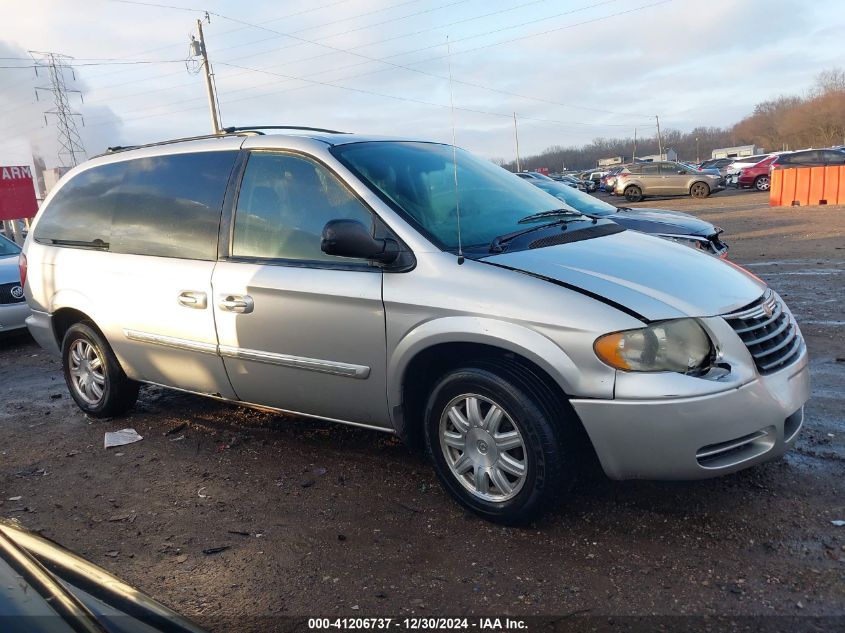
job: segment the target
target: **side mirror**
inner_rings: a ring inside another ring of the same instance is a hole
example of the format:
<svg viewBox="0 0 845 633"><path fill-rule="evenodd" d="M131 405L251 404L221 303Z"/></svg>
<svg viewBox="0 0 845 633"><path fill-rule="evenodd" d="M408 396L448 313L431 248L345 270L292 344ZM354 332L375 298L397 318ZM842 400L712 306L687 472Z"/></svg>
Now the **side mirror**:
<svg viewBox="0 0 845 633"><path fill-rule="evenodd" d="M348 219L329 220L322 231L321 250L328 255L372 260L387 264L393 263L399 256L398 244L393 239L378 239L373 237L368 229L360 222Z"/></svg>

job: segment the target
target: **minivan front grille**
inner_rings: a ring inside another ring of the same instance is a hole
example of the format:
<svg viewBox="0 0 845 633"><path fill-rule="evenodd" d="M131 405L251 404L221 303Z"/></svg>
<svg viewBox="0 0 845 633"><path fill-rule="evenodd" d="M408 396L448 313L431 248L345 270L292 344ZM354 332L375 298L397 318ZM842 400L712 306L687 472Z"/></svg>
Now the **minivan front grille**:
<svg viewBox="0 0 845 633"><path fill-rule="evenodd" d="M800 353L803 342L794 321L785 309L784 304L770 288L762 297L749 306L722 316L742 339L752 356L759 372L764 375L777 371L795 360Z"/></svg>
<svg viewBox="0 0 845 633"><path fill-rule="evenodd" d="M19 303L25 302L25 299L21 285L19 282L10 282L12 283L0 284L0 305Z"/></svg>

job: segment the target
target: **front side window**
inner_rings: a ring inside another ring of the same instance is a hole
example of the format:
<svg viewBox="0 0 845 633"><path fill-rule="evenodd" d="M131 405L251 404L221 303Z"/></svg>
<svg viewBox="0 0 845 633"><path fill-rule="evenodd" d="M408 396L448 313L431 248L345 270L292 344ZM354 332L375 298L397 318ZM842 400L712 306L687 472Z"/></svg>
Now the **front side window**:
<svg viewBox="0 0 845 633"><path fill-rule="evenodd" d="M238 257L352 265L366 264L366 260L326 255L320 248L323 228L330 220L349 219L359 221L372 231L374 222L372 212L325 167L301 156L267 152L255 152L248 159L238 198L231 255Z"/></svg>
<svg viewBox="0 0 845 633"><path fill-rule="evenodd" d="M464 248L487 247L495 237L527 227L520 220L536 214L562 208L560 201L535 186L490 162L459 149L455 153L457 164L457 187L455 180L455 165L452 146L430 143L388 141L353 143L333 147L332 153L375 192L403 213L406 218L441 248L454 251L458 243L458 207L460 211L462 242ZM529 221L548 222L548 217Z"/></svg>

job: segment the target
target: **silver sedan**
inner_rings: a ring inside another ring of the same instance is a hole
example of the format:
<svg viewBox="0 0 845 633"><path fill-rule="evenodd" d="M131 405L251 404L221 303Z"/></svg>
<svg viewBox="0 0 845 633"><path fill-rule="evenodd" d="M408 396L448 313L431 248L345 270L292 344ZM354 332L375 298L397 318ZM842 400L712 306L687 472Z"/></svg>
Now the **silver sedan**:
<svg viewBox="0 0 845 633"><path fill-rule="evenodd" d="M0 332L15 330L25 327L25 320L30 311L25 299L20 276L19 261L20 247L4 237L0 236Z"/></svg>

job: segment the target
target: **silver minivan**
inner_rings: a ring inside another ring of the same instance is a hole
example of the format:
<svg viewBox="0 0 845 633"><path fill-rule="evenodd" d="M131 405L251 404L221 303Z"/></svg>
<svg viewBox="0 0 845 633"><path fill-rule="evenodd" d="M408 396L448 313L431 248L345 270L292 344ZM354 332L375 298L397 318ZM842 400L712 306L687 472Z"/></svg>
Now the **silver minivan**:
<svg viewBox="0 0 845 633"><path fill-rule="evenodd" d="M43 347L61 356L65 378L75 403L91 417L118 416L134 405L140 384L160 385L225 400L384 431L425 447L443 485L457 500L489 520L523 522L550 506L566 491L579 462L595 456L611 479L699 479L728 473L781 456L797 439L809 390L806 346L792 314L774 291L739 266L560 207L559 200L490 162L448 145L315 131L267 135L252 131L232 131L218 136L113 150L72 170L47 198L27 239L21 263L30 307L29 330Z"/></svg>

